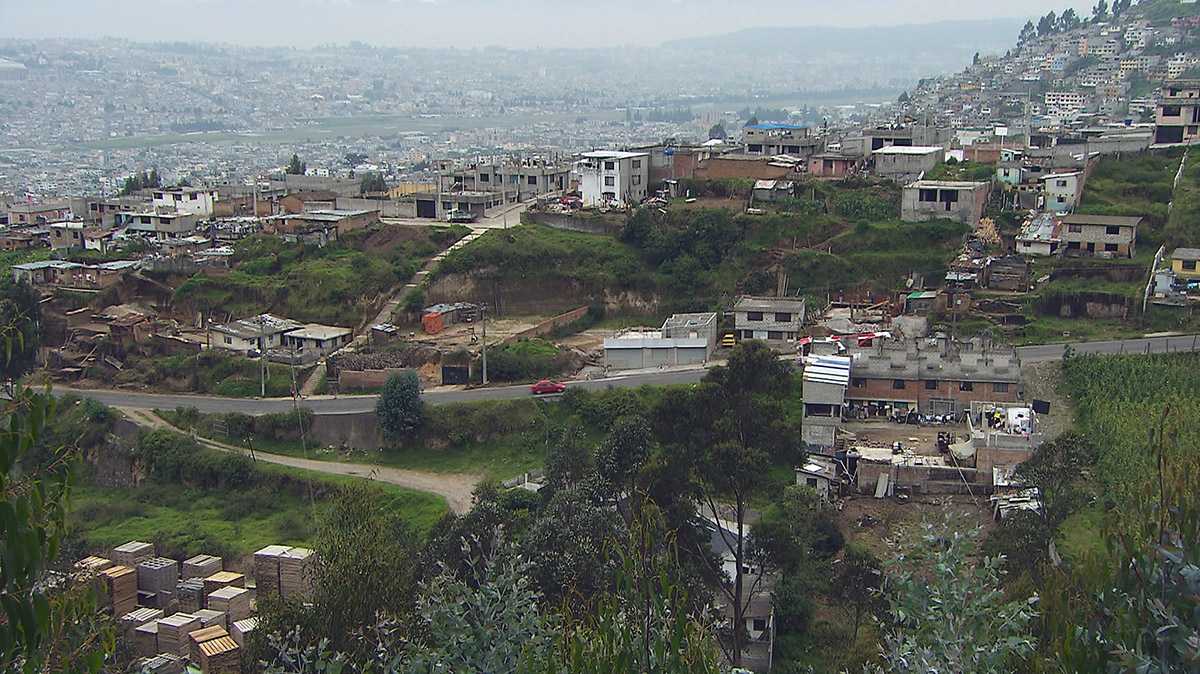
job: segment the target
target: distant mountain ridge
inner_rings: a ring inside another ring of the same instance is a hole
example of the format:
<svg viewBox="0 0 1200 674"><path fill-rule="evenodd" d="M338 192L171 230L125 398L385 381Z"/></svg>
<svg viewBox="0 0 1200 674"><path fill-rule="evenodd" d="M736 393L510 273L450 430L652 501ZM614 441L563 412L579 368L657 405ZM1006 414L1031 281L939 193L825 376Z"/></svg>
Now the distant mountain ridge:
<svg viewBox="0 0 1200 674"><path fill-rule="evenodd" d="M1026 19L992 19L973 21L948 21L924 24L854 28L820 27L766 27L745 29L720 35L672 40L663 43L662 48L704 52L732 57L774 59L785 57L801 62L820 61L833 55L854 62L893 62L907 72L915 65L932 75L960 71L976 53L1001 54L1012 48Z"/></svg>

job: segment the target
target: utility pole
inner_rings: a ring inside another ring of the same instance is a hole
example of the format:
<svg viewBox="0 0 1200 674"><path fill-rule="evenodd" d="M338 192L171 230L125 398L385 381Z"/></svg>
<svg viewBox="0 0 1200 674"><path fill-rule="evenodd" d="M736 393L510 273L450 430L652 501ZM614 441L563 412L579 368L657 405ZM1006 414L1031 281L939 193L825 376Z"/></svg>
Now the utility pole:
<svg viewBox="0 0 1200 674"><path fill-rule="evenodd" d="M486 329L486 318L487 304L480 305L482 328L482 373L481 377L482 385L488 385L486 352L487 354Z"/></svg>
<svg viewBox="0 0 1200 674"><path fill-rule="evenodd" d="M265 337L265 318L260 315L258 319L260 330L258 343L260 354L260 396L265 397L266 358Z"/></svg>

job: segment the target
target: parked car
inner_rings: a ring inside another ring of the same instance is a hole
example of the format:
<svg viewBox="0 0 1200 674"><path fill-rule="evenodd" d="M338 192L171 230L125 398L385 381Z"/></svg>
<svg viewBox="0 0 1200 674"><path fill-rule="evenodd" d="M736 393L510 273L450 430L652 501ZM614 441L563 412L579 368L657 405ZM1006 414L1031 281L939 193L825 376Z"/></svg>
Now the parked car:
<svg viewBox="0 0 1200 674"><path fill-rule="evenodd" d="M546 393L563 393L566 389L566 385L560 382L549 380L541 380L531 385L531 394L536 395Z"/></svg>
<svg viewBox="0 0 1200 674"><path fill-rule="evenodd" d="M446 216L447 221L451 223L471 223L476 220L476 216L472 212L455 209L448 212Z"/></svg>

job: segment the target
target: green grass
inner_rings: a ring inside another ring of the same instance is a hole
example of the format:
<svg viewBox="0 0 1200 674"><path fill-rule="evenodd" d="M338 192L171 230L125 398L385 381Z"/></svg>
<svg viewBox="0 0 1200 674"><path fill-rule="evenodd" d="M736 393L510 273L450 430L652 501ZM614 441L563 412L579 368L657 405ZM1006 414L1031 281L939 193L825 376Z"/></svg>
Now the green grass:
<svg viewBox="0 0 1200 674"><path fill-rule="evenodd" d="M1153 240L1167 221L1167 205L1172 199L1174 178L1182 155L1178 149L1148 153L1130 158L1106 158L1096 166L1086 183L1077 212L1081 214L1133 216L1145 217L1149 225L1139 232L1139 244L1155 246Z"/></svg>
<svg viewBox="0 0 1200 674"><path fill-rule="evenodd" d="M146 355L130 356L114 380L117 384L161 385L165 379L183 380L193 392L238 398L251 398L260 396L263 392L260 370L260 361L230 354L217 350L209 350L193 356L180 355L168 356L152 352ZM290 366L269 363L265 393L267 397L289 396L292 384L292 371ZM314 366L296 367L295 376L297 386L302 386Z"/></svg>
<svg viewBox="0 0 1200 674"><path fill-rule="evenodd" d="M202 490L171 484L154 484L147 481L131 489L115 489L84 485L76 488L69 518L70 532L91 552L101 552L131 540L154 542L162 546L160 551L182 555L205 553L241 558L269 544L312 545L316 526L326 506L322 499L312 503L300 495L287 491L256 488L241 490ZM423 537L448 510L443 500L433 495L378 483L382 508L398 515ZM323 484L346 483L355 478L322 476L311 478ZM286 472L296 476L306 475L304 471L259 465L261 470Z"/></svg>
<svg viewBox="0 0 1200 674"><path fill-rule="evenodd" d="M12 251L0 252L0 283L8 284L12 282L13 278L13 273L12 269L13 265L45 260L50 258L50 249L40 248L36 249L23 251Z"/></svg>

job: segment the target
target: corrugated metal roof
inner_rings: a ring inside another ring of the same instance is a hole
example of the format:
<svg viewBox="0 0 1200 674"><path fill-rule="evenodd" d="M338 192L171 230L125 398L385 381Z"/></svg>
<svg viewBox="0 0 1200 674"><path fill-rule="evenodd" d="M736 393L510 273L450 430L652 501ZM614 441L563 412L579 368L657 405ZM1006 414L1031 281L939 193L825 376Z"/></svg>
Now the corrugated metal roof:
<svg viewBox="0 0 1200 674"><path fill-rule="evenodd" d="M809 358L806 363L803 374L803 380L844 386L848 385L850 377L850 358L835 356L821 356Z"/></svg>

